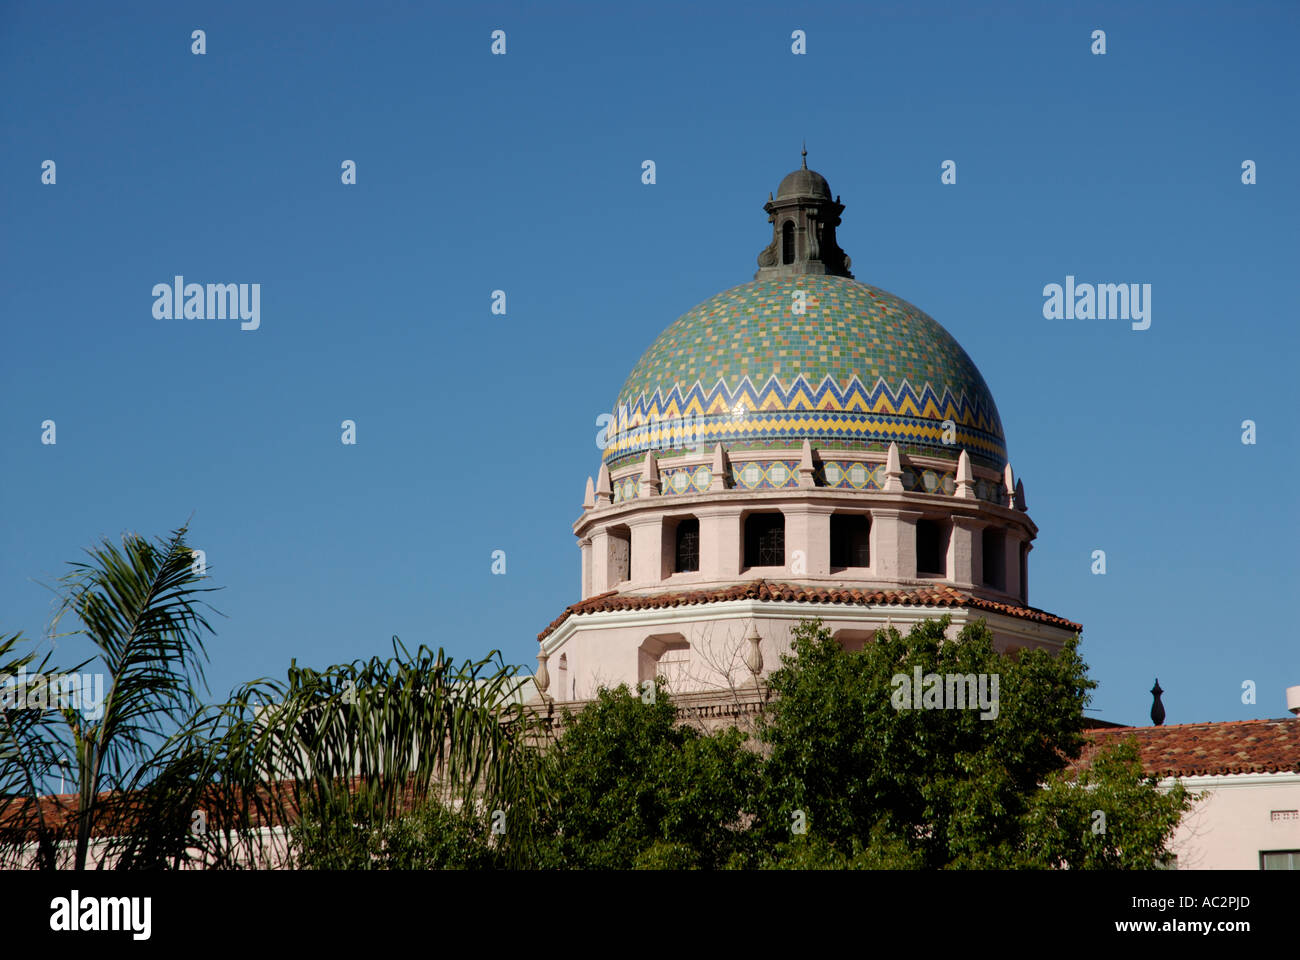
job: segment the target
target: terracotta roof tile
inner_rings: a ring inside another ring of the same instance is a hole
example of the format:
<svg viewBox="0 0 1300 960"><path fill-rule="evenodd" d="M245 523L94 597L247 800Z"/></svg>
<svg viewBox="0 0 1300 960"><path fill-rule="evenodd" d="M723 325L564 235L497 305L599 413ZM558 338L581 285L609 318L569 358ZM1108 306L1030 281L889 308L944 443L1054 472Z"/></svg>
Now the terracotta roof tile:
<svg viewBox="0 0 1300 960"><path fill-rule="evenodd" d="M1074 768L1087 768L1098 748L1120 739L1136 737L1144 767L1149 774L1159 777L1289 772L1300 773L1300 717L1093 730L1084 732L1090 742Z"/></svg>
<svg viewBox="0 0 1300 960"><path fill-rule="evenodd" d="M67 837L75 835L79 798L77 793L41 795L36 798L40 821L57 835ZM15 823L22 823L26 828L37 811L32 809L31 801L27 797L11 796L0 798L0 830L12 829ZM121 834L130 828L132 817L138 815L128 807L123 818L109 822L109 813L100 807L101 822L92 829L92 835L98 837ZM293 797L291 781L277 781L275 785L285 816L296 820L297 810ZM273 820L263 817L252 803L250 813L254 826L273 825ZM270 800L270 791L264 784L258 791L263 802ZM98 797L101 804L107 804L114 796L108 792L100 792ZM29 830L28 837L35 838Z"/></svg>
<svg viewBox="0 0 1300 960"><path fill-rule="evenodd" d="M856 588L812 587L759 579L727 587L639 594L608 591L571 605L537 636L540 643L571 616L603 612L652 609L737 600L779 601L819 604L924 606L938 608L965 608L998 613L1081 632L1081 625L1038 609L987 600L949 586L903 590L864 590Z"/></svg>

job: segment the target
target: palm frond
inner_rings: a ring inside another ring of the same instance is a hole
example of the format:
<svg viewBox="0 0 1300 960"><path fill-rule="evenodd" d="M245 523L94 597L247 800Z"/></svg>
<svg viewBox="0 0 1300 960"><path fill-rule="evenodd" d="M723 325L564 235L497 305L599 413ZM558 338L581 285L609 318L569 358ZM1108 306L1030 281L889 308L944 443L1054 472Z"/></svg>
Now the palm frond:
<svg viewBox="0 0 1300 960"><path fill-rule="evenodd" d="M199 706L196 685L203 685L204 633L213 631L201 611L201 594L213 591L193 569L184 526L156 545L135 534L124 535L120 547L107 539L87 550L89 562L74 563L64 579L64 601L53 625L70 612L82 625L74 632L92 642L109 684L101 716L96 719L69 718L77 770L78 800L76 867L84 868L92 830L115 835L126 829L124 798L135 776L173 732Z"/></svg>

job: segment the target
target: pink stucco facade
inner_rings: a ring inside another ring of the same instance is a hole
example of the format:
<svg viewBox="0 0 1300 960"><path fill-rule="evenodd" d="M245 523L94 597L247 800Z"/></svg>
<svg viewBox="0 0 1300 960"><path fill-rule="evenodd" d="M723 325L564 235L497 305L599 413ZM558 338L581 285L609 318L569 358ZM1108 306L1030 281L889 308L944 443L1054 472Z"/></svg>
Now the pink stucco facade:
<svg viewBox="0 0 1300 960"><path fill-rule="evenodd" d="M728 455L720 448L664 459L676 469L711 471L707 489L676 494L663 492L657 455L650 451L639 466L602 474L598 483L589 483L583 513L573 526L579 549L580 603L564 621L541 637L539 680L548 698L561 702L590 699L601 686L637 685L659 674L680 694L725 691L766 676L791 649L791 632L800 619L818 617L847 645L861 644L889 624L903 630L922 618L951 614L954 636L969 621L985 618L1000 649L1060 646L1079 626L1028 607L1028 556L1037 531L1025 508L1023 484L1014 484L1010 468L1001 473L975 466L961 453L952 493L906 491L899 479L905 469L918 473L952 467L952 461L920 456L905 459L894 444L883 454L836 452L838 462L856 463L886 479L881 490L842 490L817 485L819 454L807 440L799 452L798 486L759 490L733 489L724 478L770 452ZM798 603L756 599L676 603L675 598L759 581L793 584L814 590L888 593L879 603ZM753 515L767 515L781 528L779 563L747 564L746 530ZM847 516L865 521L864 565L836 564L833 524ZM1003 606L1002 613L951 603L938 610L910 598L944 588ZM698 525L697 563L683 571L676 537L684 521ZM634 610L600 610L597 600L609 596L664 598L663 605ZM929 524L930 569L924 568L918 546L921 524ZM610 491L632 478L636 495L615 501ZM975 497L976 482L999 493L997 500ZM752 651L757 650L760 669L752 671Z"/></svg>
<svg viewBox="0 0 1300 960"><path fill-rule="evenodd" d="M1262 855L1269 852L1300 851L1300 772L1265 773L1182 777L1182 784L1190 790L1204 795L1180 823L1170 847L1180 869L1260 870Z"/></svg>

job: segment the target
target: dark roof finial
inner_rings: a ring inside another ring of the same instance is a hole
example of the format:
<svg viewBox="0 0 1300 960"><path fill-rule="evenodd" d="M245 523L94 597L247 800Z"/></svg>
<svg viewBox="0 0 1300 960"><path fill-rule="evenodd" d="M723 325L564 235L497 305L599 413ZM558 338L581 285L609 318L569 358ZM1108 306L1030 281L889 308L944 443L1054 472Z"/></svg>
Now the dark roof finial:
<svg viewBox="0 0 1300 960"><path fill-rule="evenodd" d="M1153 703L1151 711L1151 718L1154 725L1158 726L1163 724L1166 716L1166 712L1161 700L1161 694L1164 692L1159 685L1157 678L1151 692L1153 696Z"/></svg>
<svg viewBox="0 0 1300 960"><path fill-rule="evenodd" d="M805 139L802 146L802 169L807 170L806 155L807 157L806 143Z"/></svg>

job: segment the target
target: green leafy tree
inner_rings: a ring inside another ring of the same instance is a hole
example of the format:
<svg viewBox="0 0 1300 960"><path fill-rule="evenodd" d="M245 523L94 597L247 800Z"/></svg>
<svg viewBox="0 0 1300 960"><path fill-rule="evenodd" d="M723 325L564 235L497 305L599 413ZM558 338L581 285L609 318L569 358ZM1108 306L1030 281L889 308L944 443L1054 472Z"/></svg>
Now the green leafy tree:
<svg viewBox="0 0 1300 960"><path fill-rule="evenodd" d="M1084 708L1093 685L1077 652L1077 638L1058 651L1024 650L1005 656L994 650L991 633L981 621L964 627L955 640L945 637L951 620L946 617L917 624L905 638L891 628L856 652L845 652L818 621L805 621L795 630L794 650L768 680L775 697L759 735L770 751L756 830L771 850L830 865L865 864L876 847L880 865L986 868L1024 864L1031 815L1043 818L1042 786L1081 753ZM914 709L911 697L899 697L915 680L917 667L922 674L973 676L998 679L996 710L969 709ZM1130 832L1130 861L1156 858L1161 831ZM1151 815L1152 787L1143 792L1115 796L1137 820ZM792 834L796 822L806 825L807 840ZM1037 854L1037 863L1050 858L1050 850Z"/></svg>
<svg viewBox="0 0 1300 960"><path fill-rule="evenodd" d="M553 770L554 802L536 829L547 838L548 853L537 865L616 869L711 869L722 865L752 839L746 829L761 762L735 728L708 736L677 722L678 714L666 691L658 684L651 703L621 687L604 691L578 715L567 718L562 735L547 754Z"/></svg>
<svg viewBox="0 0 1300 960"><path fill-rule="evenodd" d="M1198 798L1177 781L1166 791L1157 788L1158 781L1144 772L1136 739L1129 737L1096 752L1082 772L1060 771L1049 776L1046 787L1033 797L1025 821L1025 843L1016 866L1028 868L1046 868L1148 870L1164 867L1164 852L1178 823Z"/></svg>
<svg viewBox="0 0 1300 960"><path fill-rule="evenodd" d="M503 865L504 859L499 848L493 844L487 819L477 813L453 811L435 802L428 802L380 822L351 820L346 811L322 811L311 805L303 811L303 817L292 829L296 868L323 870L364 870L491 869Z"/></svg>

